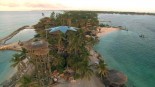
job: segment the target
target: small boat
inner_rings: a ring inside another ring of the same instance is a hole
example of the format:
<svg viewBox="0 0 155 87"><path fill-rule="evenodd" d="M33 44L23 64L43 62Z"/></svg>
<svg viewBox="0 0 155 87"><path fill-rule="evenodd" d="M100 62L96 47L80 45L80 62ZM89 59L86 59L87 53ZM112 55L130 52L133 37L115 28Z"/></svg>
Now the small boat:
<svg viewBox="0 0 155 87"><path fill-rule="evenodd" d="M142 34L140 35L139 36L139 37L144 38L146 37Z"/></svg>
<svg viewBox="0 0 155 87"><path fill-rule="evenodd" d="M44 13L42 13L42 16L44 16Z"/></svg>

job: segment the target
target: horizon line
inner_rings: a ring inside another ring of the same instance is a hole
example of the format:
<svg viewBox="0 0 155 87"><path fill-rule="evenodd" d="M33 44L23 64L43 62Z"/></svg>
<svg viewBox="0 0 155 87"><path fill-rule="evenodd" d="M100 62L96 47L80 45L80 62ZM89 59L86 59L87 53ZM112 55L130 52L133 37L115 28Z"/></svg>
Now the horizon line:
<svg viewBox="0 0 155 87"><path fill-rule="evenodd" d="M71 10L66 9L64 10L10 10L10 12L19 12L22 11L20 12L27 11L93 11L106 12L118 12L122 13L123 12L128 13L126 12L133 13L155 13L155 12L146 12L132 11L115 11L109 10L111 11L105 10L81 10L77 9ZM9 12L8 10L6 11L0 10L0 12Z"/></svg>

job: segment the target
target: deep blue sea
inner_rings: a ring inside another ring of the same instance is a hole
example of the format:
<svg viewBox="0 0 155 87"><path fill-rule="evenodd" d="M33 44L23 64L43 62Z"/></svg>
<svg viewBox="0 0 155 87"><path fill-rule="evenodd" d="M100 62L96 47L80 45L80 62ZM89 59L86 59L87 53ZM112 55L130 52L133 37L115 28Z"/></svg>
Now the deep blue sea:
<svg viewBox="0 0 155 87"><path fill-rule="evenodd" d="M155 82L154 84L155 78L155 16L139 15L129 15L109 14L99 14L99 20L104 21L112 21L107 23L113 26L121 26L125 27L129 30L127 31L122 30L114 32L113 32L105 36L100 38L100 42L99 43L95 45L94 49L98 51L103 57L109 68L119 70L123 72L128 76L129 82L127 83L128 87L155 87ZM29 11L25 12L0 12L0 38L2 38L6 36L15 30L25 25L32 25L38 22L38 20L43 17L42 16L41 14L43 11ZM14 72L15 70L12 68L10 68L10 64L9 62L15 52L13 51L0 51L0 83L5 80L9 78ZM9 43L21 40L21 41L30 39L31 38L35 35L35 31L27 29L22 31L7 42L8 43ZM45 11L44 12L45 16L50 16L51 11ZM144 34L146 38L140 38L139 36L140 34Z"/></svg>

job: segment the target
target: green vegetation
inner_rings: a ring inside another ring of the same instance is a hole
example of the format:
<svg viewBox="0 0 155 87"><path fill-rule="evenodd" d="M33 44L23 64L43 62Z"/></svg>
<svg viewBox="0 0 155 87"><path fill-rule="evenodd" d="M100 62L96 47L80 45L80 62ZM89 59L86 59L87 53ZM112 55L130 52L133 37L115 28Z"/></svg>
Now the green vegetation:
<svg viewBox="0 0 155 87"><path fill-rule="evenodd" d="M71 12L66 12L63 14L59 14L55 15L55 13L52 13L49 19L45 18L41 19L39 23L37 24L35 26L37 32L41 34L42 38L45 38L45 34L40 32L44 31L45 33L45 27L50 25L45 25L49 23L43 23L44 25L45 26L37 27L41 24L40 23L44 22L46 22L41 20L52 20L55 22L53 23L52 21L50 27L59 26L59 25L70 26L81 28L82 29L78 29L77 32L69 31L66 33L65 34L61 32L56 33L52 34L48 34L47 40L50 44L50 54L52 58L53 62L52 63L52 71L57 70L61 73L62 73L62 71L69 68L70 69L74 70L74 77L77 78L87 78L89 79L93 73L93 70L91 69L91 65L89 65L89 55L90 57L89 50L86 48L90 48L98 41L97 37L92 35L92 28L88 28L87 30L87 25L88 21L90 23L92 27L97 26L98 26L98 21L97 14L94 12L83 12L69 11ZM100 69L98 70L102 70L101 74L104 75L105 75L104 69L107 69L102 67L104 67L103 60L99 67ZM91 37L86 37L86 35L88 35Z"/></svg>
<svg viewBox="0 0 155 87"><path fill-rule="evenodd" d="M109 70L105 67L107 66L104 61L100 59L99 64L95 66L97 66L98 75L99 73L100 77L104 77L107 76L108 71L106 70Z"/></svg>
<svg viewBox="0 0 155 87"><path fill-rule="evenodd" d="M92 44L94 43L93 41L96 40L91 37L89 38L93 39L92 42L90 42L90 40L86 38L84 33L82 29L79 29L77 32L69 31L65 34L64 34L60 32L59 33L57 37L56 34L54 38L54 36L50 38L52 42L50 42L50 40L49 39L49 43L51 43L51 47L50 55L55 58L53 58L53 64L56 68L57 69L64 70L68 68L69 68L75 71L75 77L78 76L81 78L85 77L85 76L89 78L89 74L90 76L92 73L89 66L89 50L86 49L87 44L88 46ZM88 44L87 42L89 42L89 45ZM55 40L55 44L54 42Z"/></svg>
<svg viewBox="0 0 155 87"><path fill-rule="evenodd" d="M53 61L51 63L50 61L51 71L50 73L57 71L61 74L66 74L65 76L72 77L75 79L82 78L80 79L85 78L90 79L90 78L94 73L92 65L90 65L90 58L88 57L92 56L89 54L90 49L92 49L93 45L98 42L98 38L96 37L95 30L95 26L98 26L98 21L97 14L94 12L80 12L72 11L68 11L63 14L58 14L52 13L50 17L47 17L40 19L40 21L35 25L34 26L38 34L34 36L36 37L34 38L40 38L45 40L48 41L50 50L49 55L49 59ZM76 27L80 28L75 32L76 31L68 31L64 34L65 33L59 32L49 33L49 31L45 30L51 27L62 26L69 26ZM101 60L97 66L97 69L100 75L104 76L106 72L106 65L103 63L105 62ZM22 87L28 87L27 85L29 85L31 82L30 78L24 77L21 80L22 84L28 84L25 86ZM22 59L20 59L20 55L15 54L18 56L12 61L15 63L14 66L18 64ZM51 79L55 79L50 77L49 77ZM67 72L68 73L70 74L68 76ZM72 72L68 71L71 70Z"/></svg>
<svg viewBox="0 0 155 87"><path fill-rule="evenodd" d="M98 26L102 27L111 27L107 24L103 24L103 23Z"/></svg>
<svg viewBox="0 0 155 87"><path fill-rule="evenodd" d="M47 17L40 19L41 20L37 23L39 24L34 25L35 28L38 33L42 35L42 37L45 37L46 33L45 35L46 31L44 30L47 29L51 27L60 26L69 26L81 28L85 28L86 29L88 24L89 24L92 26L88 28L93 29L94 29L95 26L98 26L99 22L97 17L97 13L95 12L91 12L87 11L89 12L73 11L68 11L63 14L58 13L56 14L53 12L50 17Z"/></svg>
<svg viewBox="0 0 155 87"><path fill-rule="evenodd" d="M10 66L15 67L20 63L24 66L22 62L26 57L26 50L24 49L22 49L21 53L17 53L13 55L13 57L10 62L12 62L12 65Z"/></svg>
<svg viewBox="0 0 155 87"><path fill-rule="evenodd" d="M21 84L20 87L42 87L40 86L39 86L38 82L31 80L34 79L27 75L25 75L20 79L19 84Z"/></svg>

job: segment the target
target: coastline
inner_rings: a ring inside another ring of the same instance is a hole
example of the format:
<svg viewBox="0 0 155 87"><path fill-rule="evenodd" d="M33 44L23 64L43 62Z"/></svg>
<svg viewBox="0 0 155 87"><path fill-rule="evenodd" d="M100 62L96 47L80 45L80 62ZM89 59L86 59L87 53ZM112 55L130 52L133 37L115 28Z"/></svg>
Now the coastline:
<svg viewBox="0 0 155 87"><path fill-rule="evenodd" d="M122 30L120 28L114 27L98 27L97 30L96 36L99 37L105 36L111 33L112 32ZM90 55L91 53L92 57L90 57L90 59L92 63L96 63L99 62L99 59L97 58L99 54L93 49L90 49Z"/></svg>
<svg viewBox="0 0 155 87"><path fill-rule="evenodd" d="M120 28L110 27L98 27L97 30L97 34L95 34L99 37L104 36L112 32L120 30Z"/></svg>
<svg viewBox="0 0 155 87"><path fill-rule="evenodd" d="M1 39L0 40L0 45L2 45L6 43L6 41L7 41L13 37L21 31L25 29L33 29L33 27L31 26L26 26L28 25L24 26L16 30L7 36Z"/></svg>
<svg viewBox="0 0 155 87"><path fill-rule="evenodd" d="M98 29L97 27L97 31L96 35L99 37L104 36L110 33L121 29L117 28L109 27L99 27ZM95 63L99 62L99 58L98 60L97 57L98 53L96 53L93 49L89 51L91 52L90 53L95 56L90 57L91 63ZM7 45L12 48L13 48L13 45L11 45L16 43L12 43L12 44ZM83 81L80 80L79 82L81 83ZM93 81L95 85L96 82L94 81ZM99 82L97 83L100 83L101 86L101 82ZM104 87L104 84L102 84L103 86ZM92 77L95 78L97 77ZM85 79L84 81L86 81ZM60 85L62 85L61 83ZM99 31L99 29L100 29L100 30ZM15 35L16 35L16 34L15 33ZM7 40L6 39L6 41L7 41ZM17 45L17 47L18 47L18 46ZM14 74L13 73L13 75L14 75ZM78 80L77 79L77 81L78 81ZM99 80L98 79L98 81L99 81Z"/></svg>
<svg viewBox="0 0 155 87"><path fill-rule="evenodd" d="M19 43L20 42L14 42L16 43L12 43L0 46L0 51L3 50L10 50L17 51L21 51L22 49Z"/></svg>
<svg viewBox="0 0 155 87"><path fill-rule="evenodd" d="M19 44L19 40L18 42L8 43L6 42L8 41L14 37L16 35L22 31L26 29L35 29L31 26L27 26L29 25L25 26L24 26L16 30L7 36L1 39L0 40L0 51L3 50L7 50L20 51L22 50L20 45Z"/></svg>
<svg viewBox="0 0 155 87"><path fill-rule="evenodd" d="M4 50L9 51L7 50L12 51L16 51L17 52L22 50L20 44L19 46L19 42L7 43L7 41L8 41L14 37L14 36L18 34L22 31L26 29L33 29L33 27L29 26L24 26L14 31L5 37L0 39L0 51L6 51ZM0 81L0 87L3 85L10 83L13 81L12 78L13 80L16 76L17 72L17 67L13 68L11 68L13 69L5 74L5 77L2 78L4 79ZM10 68L10 65L9 66Z"/></svg>

